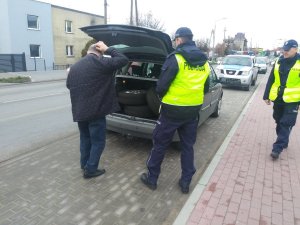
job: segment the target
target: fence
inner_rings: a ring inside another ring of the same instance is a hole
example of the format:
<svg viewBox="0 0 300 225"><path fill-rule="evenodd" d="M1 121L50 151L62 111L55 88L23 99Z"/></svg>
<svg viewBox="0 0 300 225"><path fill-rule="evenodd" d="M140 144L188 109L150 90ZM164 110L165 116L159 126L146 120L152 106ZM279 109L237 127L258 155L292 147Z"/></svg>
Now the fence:
<svg viewBox="0 0 300 225"><path fill-rule="evenodd" d="M53 62L53 70L64 70L70 67L72 64L64 64L66 65L58 64L54 64Z"/></svg>
<svg viewBox="0 0 300 225"><path fill-rule="evenodd" d="M0 72L14 72L27 71L26 66L25 53L21 53L23 54L0 54Z"/></svg>
<svg viewBox="0 0 300 225"><path fill-rule="evenodd" d="M26 59L27 66L27 70L30 71L44 71L42 70L46 71L47 70L46 66L46 62L45 58L35 57L33 57L27 56L27 61ZM47 68L50 69L52 68Z"/></svg>

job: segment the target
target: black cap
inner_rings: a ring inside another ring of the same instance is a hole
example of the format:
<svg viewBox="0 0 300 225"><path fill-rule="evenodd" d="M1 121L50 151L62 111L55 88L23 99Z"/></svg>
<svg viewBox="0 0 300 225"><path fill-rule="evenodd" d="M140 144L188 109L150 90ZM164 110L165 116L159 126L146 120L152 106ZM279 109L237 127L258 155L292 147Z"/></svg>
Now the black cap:
<svg viewBox="0 0 300 225"><path fill-rule="evenodd" d="M190 29L187 27L181 27L176 30L174 40L179 37L183 37L188 36L193 37L193 33L192 33L191 29Z"/></svg>
<svg viewBox="0 0 300 225"><path fill-rule="evenodd" d="M297 48L298 46L298 45L297 41L296 41L292 39L287 41L284 43L284 44L282 48L284 51L288 51L292 48Z"/></svg>

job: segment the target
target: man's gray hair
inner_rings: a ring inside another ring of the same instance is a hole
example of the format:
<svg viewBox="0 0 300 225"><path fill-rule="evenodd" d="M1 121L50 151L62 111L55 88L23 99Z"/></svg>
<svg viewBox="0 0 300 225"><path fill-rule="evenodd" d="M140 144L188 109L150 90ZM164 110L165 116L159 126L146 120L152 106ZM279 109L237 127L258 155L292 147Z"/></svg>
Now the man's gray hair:
<svg viewBox="0 0 300 225"><path fill-rule="evenodd" d="M102 54L96 49L96 44L92 44L88 49L87 53L90 54L88 53L93 53L98 55Z"/></svg>

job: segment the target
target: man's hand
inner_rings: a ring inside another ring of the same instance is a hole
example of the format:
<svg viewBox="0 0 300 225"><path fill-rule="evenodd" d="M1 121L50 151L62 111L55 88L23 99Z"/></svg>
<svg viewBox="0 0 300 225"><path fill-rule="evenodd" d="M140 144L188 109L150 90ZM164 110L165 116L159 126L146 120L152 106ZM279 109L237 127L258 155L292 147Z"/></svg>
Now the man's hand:
<svg viewBox="0 0 300 225"><path fill-rule="evenodd" d="M267 105L270 105L271 103L272 102L268 99L267 99L265 100L264 100Z"/></svg>
<svg viewBox="0 0 300 225"><path fill-rule="evenodd" d="M104 42L100 41L96 43L96 49L102 53L103 55L104 53L108 48L108 47Z"/></svg>

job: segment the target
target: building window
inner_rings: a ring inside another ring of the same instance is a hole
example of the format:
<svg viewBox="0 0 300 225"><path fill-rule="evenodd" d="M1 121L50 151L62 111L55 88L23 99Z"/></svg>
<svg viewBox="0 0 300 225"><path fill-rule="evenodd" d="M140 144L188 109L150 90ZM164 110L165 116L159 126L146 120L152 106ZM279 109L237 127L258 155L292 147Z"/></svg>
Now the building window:
<svg viewBox="0 0 300 225"><path fill-rule="evenodd" d="M28 29L36 29L36 30L40 29L39 24L39 17L34 15L27 15Z"/></svg>
<svg viewBox="0 0 300 225"><path fill-rule="evenodd" d="M40 45L36 45L32 44L30 46L30 57L35 58L33 57L37 58L41 58L41 49Z"/></svg>
<svg viewBox="0 0 300 225"><path fill-rule="evenodd" d="M66 48L66 55L69 56L74 56L73 51L73 46L69 45L67 45Z"/></svg>
<svg viewBox="0 0 300 225"><path fill-rule="evenodd" d="M66 20L65 23L65 32L68 33L72 33L72 21L70 21Z"/></svg>

